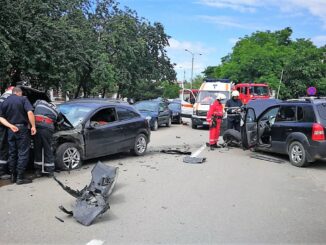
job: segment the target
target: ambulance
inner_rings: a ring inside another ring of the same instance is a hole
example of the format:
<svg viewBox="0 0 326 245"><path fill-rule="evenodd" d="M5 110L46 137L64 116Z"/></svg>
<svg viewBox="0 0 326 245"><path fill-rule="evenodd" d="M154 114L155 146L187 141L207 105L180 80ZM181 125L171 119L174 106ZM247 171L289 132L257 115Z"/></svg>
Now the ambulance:
<svg viewBox="0 0 326 245"><path fill-rule="evenodd" d="M179 98L181 102L181 117L184 118L191 118L192 116L193 110L193 106L196 100L196 98L198 94L198 89L183 89L179 91Z"/></svg>
<svg viewBox="0 0 326 245"><path fill-rule="evenodd" d="M206 118L210 105L214 102L217 93L221 93L225 95L226 99L221 103L225 106L226 101L231 98L231 92L232 86L231 82L227 79L206 79L200 87L196 101L193 107L193 113L191 119L191 124L193 129L195 129L199 126L203 126L208 125Z"/></svg>

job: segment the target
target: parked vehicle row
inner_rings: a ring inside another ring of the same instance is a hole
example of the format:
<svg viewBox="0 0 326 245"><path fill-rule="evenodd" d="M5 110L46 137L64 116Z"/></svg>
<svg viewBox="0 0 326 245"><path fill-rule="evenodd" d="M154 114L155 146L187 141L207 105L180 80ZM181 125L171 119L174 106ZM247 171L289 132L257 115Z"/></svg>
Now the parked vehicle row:
<svg viewBox="0 0 326 245"><path fill-rule="evenodd" d="M167 127L171 126L172 122L181 123L182 119L181 118L181 102L177 100L170 102L168 100L160 99L153 100L140 101L134 104L134 106L140 113L143 117L147 119L150 125L151 130L156 131L159 127L164 125Z"/></svg>

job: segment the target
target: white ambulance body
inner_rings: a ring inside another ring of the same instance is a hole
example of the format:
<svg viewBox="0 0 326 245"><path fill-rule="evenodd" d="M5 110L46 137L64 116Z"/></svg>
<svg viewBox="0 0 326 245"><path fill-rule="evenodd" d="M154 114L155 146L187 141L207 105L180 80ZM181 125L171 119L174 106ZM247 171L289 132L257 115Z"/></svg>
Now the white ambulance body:
<svg viewBox="0 0 326 245"><path fill-rule="evenodd" d="M197 128L197 126L208 125L206 119L207 113L211 104L215 101L217 93L221 93L225 95L226 99L221 102L225 105L226 101L231 97L231 84L229 80L225 79L211 79L213 80L208 80L204 82L201 86L197 97L196 102L193 107L193 112L191 120L192 124L192 128Z"/></svg>

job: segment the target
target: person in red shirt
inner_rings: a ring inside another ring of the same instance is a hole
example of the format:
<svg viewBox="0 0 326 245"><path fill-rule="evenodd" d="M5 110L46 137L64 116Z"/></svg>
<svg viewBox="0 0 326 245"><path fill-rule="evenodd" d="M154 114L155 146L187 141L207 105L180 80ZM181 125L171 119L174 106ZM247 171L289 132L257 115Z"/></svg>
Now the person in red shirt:
<svg viewBox="0 0 326 245"><path fill-rule="evenodd" d="M207 114L207 119L206 119L209 125L209 145L211 150L218 147L217 143L220 135L220 128L223 116L223 107L221 101L226 99L225 95L221 93L217 93L216 95L216 99L210 106L210 108Z"/></svg>

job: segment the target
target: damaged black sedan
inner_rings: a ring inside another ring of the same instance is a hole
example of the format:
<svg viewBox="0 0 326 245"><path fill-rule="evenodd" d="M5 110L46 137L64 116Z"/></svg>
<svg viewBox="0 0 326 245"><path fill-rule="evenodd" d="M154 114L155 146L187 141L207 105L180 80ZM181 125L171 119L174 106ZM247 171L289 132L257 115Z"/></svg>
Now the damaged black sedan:
<svg viewBox="0 0 326 245"><path fill-rule="evenodd" d="M146 154L147 146L150 140L150 129L147 120L143 118L133 107L126 103L121 102L95 99L79 99L64 103L58 106L59 110L65 117L68 123L57 132L54 136L55 157L56 167L65 170L75 169L81 166L83 160L95 158L127 151L131 151L136 155L140 156Z"/></svg>

